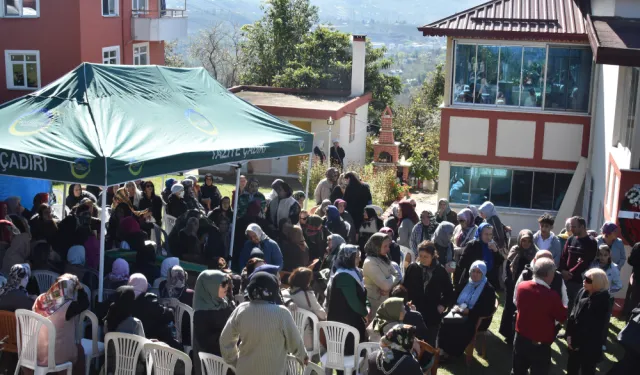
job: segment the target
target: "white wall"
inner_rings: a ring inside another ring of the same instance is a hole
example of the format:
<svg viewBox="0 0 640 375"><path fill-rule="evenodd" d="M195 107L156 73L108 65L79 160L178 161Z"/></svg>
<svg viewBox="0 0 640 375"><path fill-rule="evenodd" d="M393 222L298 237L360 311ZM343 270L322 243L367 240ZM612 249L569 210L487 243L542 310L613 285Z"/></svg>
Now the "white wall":
<svg viewBox="0 0 640 375"><path fill-rule="evenodd" d="M544 128L543 160L555 160L576 162L580 160L581 156L583 131L583 125L573 124L546 122Z"/></svg>
<svg viewBox="0 0 640 375"><path fill-rule="evenodd" d="M497 123L496 156L505 157L515 157L533 159L534 155L536 125L535 121L529 121L507 120L499 119Z"/></svg>
<svg viewBox="0 0 640 375"><path fill-rule="evenodd" d="M450 116L448 148L449 153L475 155L487 155L488 149L488 143L489 121L487 118L477 118Z"/></svg>
<svg viewBox="0 0 640 375"><path fill-rule="evenodd" d="M637 0L591 0L592 12L593 16L603 16L610 17L615 16L629 18L636 18L640 17L640 2Z"/></svg>

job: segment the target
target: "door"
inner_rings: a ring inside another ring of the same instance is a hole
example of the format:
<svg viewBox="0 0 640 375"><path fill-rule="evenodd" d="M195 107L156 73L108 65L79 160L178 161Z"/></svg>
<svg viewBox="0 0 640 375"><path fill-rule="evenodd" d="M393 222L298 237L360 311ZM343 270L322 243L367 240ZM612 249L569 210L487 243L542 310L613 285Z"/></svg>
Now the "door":
<svg viewBox="0 0 640 375"><path fill-rule="evenodd" d="M302 157L300 156L293 156L288 158L288 174L298 174L298 167ZM293 125L301 129L306 131L311 132L311 125L312 125L311 121L288 121Z"/></svg>

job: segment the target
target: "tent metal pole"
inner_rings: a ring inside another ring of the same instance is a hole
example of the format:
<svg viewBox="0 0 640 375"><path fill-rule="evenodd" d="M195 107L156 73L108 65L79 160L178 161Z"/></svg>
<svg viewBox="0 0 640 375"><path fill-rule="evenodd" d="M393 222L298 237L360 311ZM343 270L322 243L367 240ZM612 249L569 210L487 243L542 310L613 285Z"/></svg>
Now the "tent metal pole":
<svg viewBox="0 0 640 375"><path fill-rule="evenodd" d="M231 257L233 256L234 244L236 228L237 216L237 209L240 193L239 189L241 170L242 168L241 163L234 167L236 168L236 185L235 183L236 191L236 196L234 200L232 227L229 255Z"/></svg>
<svg viewBox="0 0 640 375"><path fill-rule="evenodd" d="M61 215L61 219L64 219L66 216L66 208L65 210L66 204L66 196L68 188L66 183L64 183L63 188L62 203L61 207L62 209Z"/></svg>
<svg viewBox="0 0 640 375"><path fill-rule="evenodd" d="M101 205L102 210L101 213L101 220L100 243L100 252L99 275L98 302L103 302L104 265L105 251L106 229L106 209L107 211L106 203L108 186L106 184L103 188L103 192L102 196Z"/></svg>
<svg viewBox="0 0 640 375"><path fill-rule="evenodd" d="M309 188L310 182L310 178L312 166L312 163L314 155L313 150L309 155L309 159L307 173L306 180L305 193L306 197L304 205L304 209L306 210L307 209L309 200L311 199L310 194Z"/></svg>

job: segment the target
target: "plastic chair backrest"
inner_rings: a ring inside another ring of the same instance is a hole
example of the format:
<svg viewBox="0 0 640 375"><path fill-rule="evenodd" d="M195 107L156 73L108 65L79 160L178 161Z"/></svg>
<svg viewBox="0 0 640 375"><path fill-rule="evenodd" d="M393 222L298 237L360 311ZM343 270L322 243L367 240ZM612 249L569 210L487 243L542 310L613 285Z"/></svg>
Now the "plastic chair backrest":
<svg viewBox="0 0 640 375"><path fill-rule="evenodd" d="M184 363L184 374L191 374L192 362L188 355L183 352L172 348L164 344L150 343L146 343L144 346L145 351L152 360L148 362L152 365L147 367L147 374L151 375L152 370L155 375L173 375L177 361L180 360Z"/></svg>
<svg viewBox="0 0 640 375"><path fill-rule="evenodd" d="M34 369L38 366L37 361L39 334L41 329L46 328L48 333L48 358L47 369L52 370L56 367L55 358L55 349L56 329L52 322L48 319L32 311L22 309L18 309L15 313L17 322L17 326L16 330L18 354L20 360L20 364L29 368Z"/></svg>
<svg viewBox="0 0 640 375"><path fill-rule="evenodd" d="M305 335L305 323L307 322L313 325L313 348L308 352L319 353L320 348L319 347L320 343L318 325L319 321L316 315L312 312L301 308L297 308L292 314L295 323L302 338L304 339Z"/></svg>
<svg viewBox="0 0 640 375"><path fill-rule="evenodd" d="M56 280L60 275L54 272L42 270L33 271L32 276L36 278L39 290L41 294L46 292L54 284Z"/></svg>
<svg viewBox="0 0 640 375"><path fill-rule="evenodd" d="M296 357L289 354L287 355L286 364L286 370L285 375L303 375L304 371L304 369L303 365Z"/></svg>
<svg viewBox="0 0 640 375"><path fill-rule="evenodd" d="M359 368L357 372L359 374L368 374L368 356L376 350L380 349L380 345L379 342L364 342L358 344L356 352L355 351L356 357L356 362L359 363ZM364 352L364 355L361 353Z"/></svg>
<svg viewBox="0 0 640 375"><path fill-rule="evenodd" d="M227 375L228 370L231 369L235 373L236 371L234 367L226 363L223 358L209 353L200 352L198 353L201 363L201 369L202 375Z"/></svg>
<svg viewBox="0 0 640 375"><path fill-rule="evenodd" d="M155 288L159 288L161 282L166 280L168 278L164 277L158 277L158 278L154 280L152 287Z"/></svg>
<svg viewBox="0 0 640 375"><path fill-rule="evenodd" d="M325 367L340 370L344 370L344 356L346 341L349 333L354 336L353 352L356 353L356 346L360 339L359 331L355 328L346 324L332 321L323 321L318 323L319 331L323 331L326 339L327 353Z"/></svg>
<svg viewBox="0 0 640 375"><path fill-rule="evenodd" d="M303 375L324 375L325 373L324 369L323 369L315 363L309 362L306 366Z"/></svg>
<svg viewBox="0 0 640 375"><path fill-rule="evenodd" d="M189 314L189 328L191 332L190 336L193 341L193 326L194 310L189 306L183 303L178 302L176 306L174 311L175 317L175 323L177 334L177 340L184 345L189 345L190 343L183 342L182 321L185 313Z"/></svg>
<svg viewBox="0 0 640 375"><path fill-rule="evenodd" d="M105 361L105 374L122 375L135 375L139 356L148 340L140 336L123 333L114 332L112 333L108 333L105 337L105 348L108 348L109 343L112 342L115 350L115 369L109 370L107 369L109 361Z"/></svg>
<svg viewBox="0 0 640 375"><path fill-rule="evenodd" d="M0 339L7 337L4 343L4 347L2 351L6 352L17 353L17 326L16 316L14 312L4 311L0 311Z"/></svg>
<svg viewBox="0 0 640 375"><path fill-rule="evenodd" d="M163 306L165 307L169 307L170 308L175 309L175 308L179 302L179 300L175 298L158 298L158 303Z"/></svg>

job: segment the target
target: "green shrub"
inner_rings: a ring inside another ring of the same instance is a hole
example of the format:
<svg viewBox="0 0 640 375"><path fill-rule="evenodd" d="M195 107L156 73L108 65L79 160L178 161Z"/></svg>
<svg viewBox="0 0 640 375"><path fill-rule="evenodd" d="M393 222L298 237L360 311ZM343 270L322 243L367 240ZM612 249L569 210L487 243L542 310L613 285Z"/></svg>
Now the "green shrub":
<svg viewBox="0 0 640 375"><path fill-rule="evenodd" d="M327 168L327 163L321 164L319 160L315 159L312 164L309 188L309 194L312 198L317 185L321 180L325 178ZM305 188L306 184L308 164L308 156L300 157L300 162L298 168L298 179L302 185L303 189ZM310 202L315 202L315 200L311 198Z"/></svg>

